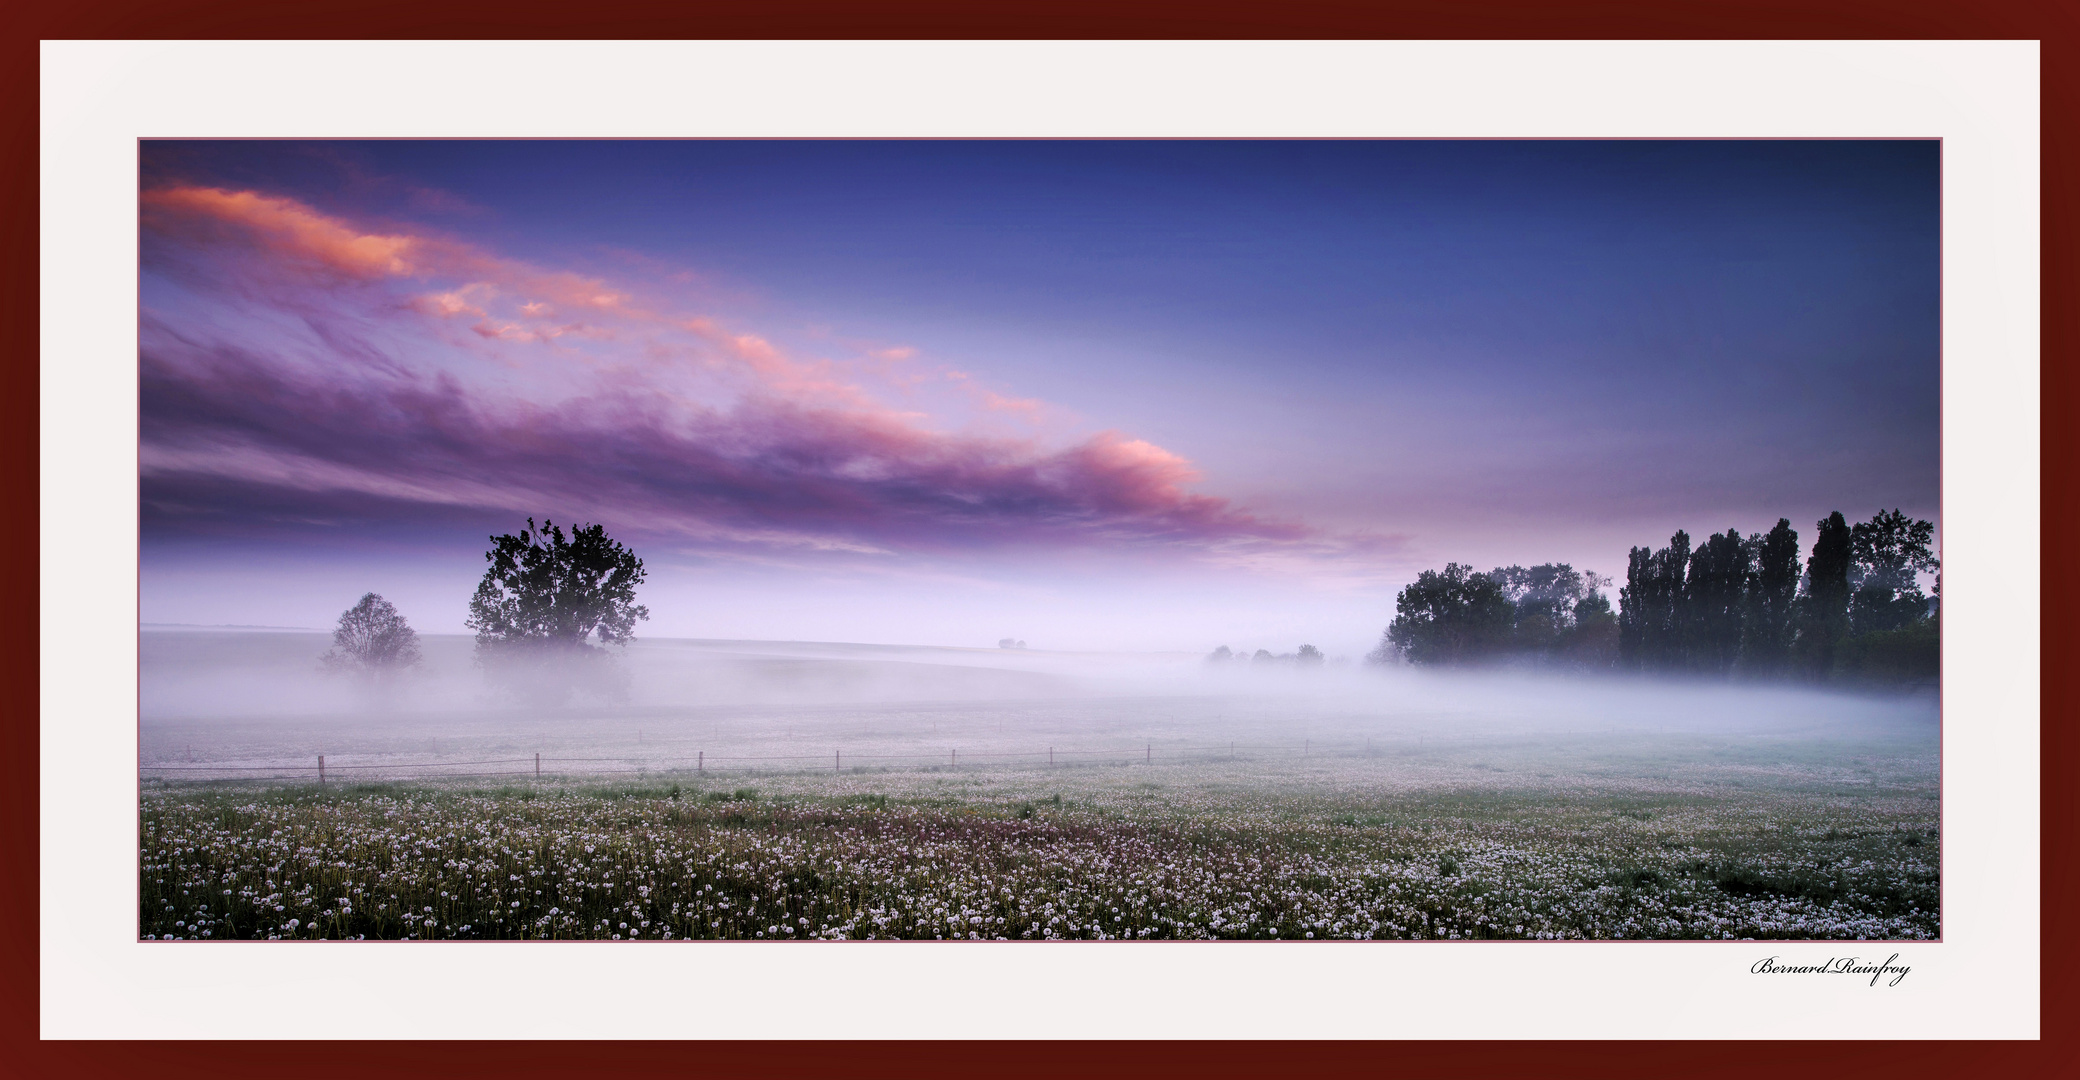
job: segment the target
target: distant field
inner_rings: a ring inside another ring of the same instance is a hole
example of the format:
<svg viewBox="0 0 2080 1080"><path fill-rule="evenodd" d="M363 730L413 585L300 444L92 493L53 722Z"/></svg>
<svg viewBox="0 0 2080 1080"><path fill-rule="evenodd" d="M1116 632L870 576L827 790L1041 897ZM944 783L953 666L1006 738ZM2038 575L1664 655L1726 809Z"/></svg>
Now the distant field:
<svg viewBox="0 0 2080 1080"><path fill-rule="evenodd" d="M1932 744L1607 735L1559 740L1450 742L1332 756L1155 764L824 770L721 777L682 771L623 781L585 779L312 785L148 783L143 797L142 933L149 938L1044 939L1561 939L1930 938L1938 935L1938 788Z"/></svg>

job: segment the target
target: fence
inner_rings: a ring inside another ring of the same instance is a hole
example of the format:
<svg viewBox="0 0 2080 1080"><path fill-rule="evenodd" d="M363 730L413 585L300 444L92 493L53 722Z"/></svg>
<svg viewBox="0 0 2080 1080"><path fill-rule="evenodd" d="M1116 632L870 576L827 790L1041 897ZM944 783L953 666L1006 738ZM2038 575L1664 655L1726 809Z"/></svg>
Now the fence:
<svg viewBox="0 0 2080 1080"><path fill-rule="evenodd" d="M1241 758L1245 755L1298 757L1335 756L1374 752L1380 747L1373 739L1360 743L1318 743L1308 739L1299 744L1241 744L1157 747L1150 741L1139 747L1100 749L1066 749L1052 746L1036 750L964 752L955 747L940 753L861 754L835 749L828 755L707 755L703 749L692 754L649 757L546 757L538 753L529 757L430 762L327 763L324 755L317 755L312 765L223 766L139 764L141 778L205 780L314 780L319 783L350 778L378 779L380 772L437 779L496 777L529 778L664 773L844 772L848 765L854 769L901 767L906 763L918 769L988 764L1050 768L1080 763L1118 762L1153 767L1159 749L1167 765ZM488 771L428 773L422 770L475 768L484 766L519 766ZM1422 745L1424 738L1409 739L1411 746Z"/></svg>

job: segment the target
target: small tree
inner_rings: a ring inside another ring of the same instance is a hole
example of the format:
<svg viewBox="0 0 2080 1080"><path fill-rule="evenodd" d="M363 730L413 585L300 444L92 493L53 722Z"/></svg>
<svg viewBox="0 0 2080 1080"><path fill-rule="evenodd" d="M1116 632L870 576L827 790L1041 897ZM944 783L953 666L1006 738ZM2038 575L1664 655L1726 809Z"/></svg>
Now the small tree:
<svg viewBox="0 0 2080 1080"><path fill-rule="evenodd" d="M605 646L624 646L633 639L634 623L648 619L648 609L634 602L636 587L646 576L641 559L605 534L603 525L573 526L569 536L547 519L538 527L531 517L521 533L495 536L485 558L490 564L471 601L466 626L475 631L478 663L501 676L513 688L553 702L563 700L574 685L583 685L612 694L620 688L607 667Z"/></svg>
<svg viewBox="0 0 2080 1080"><path fill-rule="evenodd" d="M322 667L331 672L355 675L374 680L384 680L421 663L421 654L416 633L393 605L378 594L369 592L340 616L333 634L333 647L321 657Z"/></svg>

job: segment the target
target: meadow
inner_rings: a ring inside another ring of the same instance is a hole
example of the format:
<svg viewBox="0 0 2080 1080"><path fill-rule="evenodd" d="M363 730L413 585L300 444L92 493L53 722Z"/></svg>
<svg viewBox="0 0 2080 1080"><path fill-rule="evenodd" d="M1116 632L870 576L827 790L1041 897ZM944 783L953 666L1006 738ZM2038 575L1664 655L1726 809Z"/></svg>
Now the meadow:
<svg viewBox="0 0 2080 1080"><path fill-rule="evenodd" d="M1894 745L1626 736L1436 742L1267 758L1218 755L1163 765L1119 760L1058 766L865 767L731 774L655 771L637 777L465 778L369 783L147 781L142 797L141 934L150 939L985 939L992 940L1359 939L1928 939L1939 935L1938 797L1932 758Z"/></svg>
<svg viewBox="0 0 2080 1080"><path fill-rule="evenodd" d="M403 699L367 700L312 674L319 635L145 633L139 753L139 936L151 939L1059 940L1928 939L1940 934L1940 733L1934 701L1751 687L1486 675L1451 679L1356 669L1213 673L1197 659L737 642L640 642L626 657L638 693L621 704L544 709L486 698L463 639L430 639L428 670Z"/></svg>

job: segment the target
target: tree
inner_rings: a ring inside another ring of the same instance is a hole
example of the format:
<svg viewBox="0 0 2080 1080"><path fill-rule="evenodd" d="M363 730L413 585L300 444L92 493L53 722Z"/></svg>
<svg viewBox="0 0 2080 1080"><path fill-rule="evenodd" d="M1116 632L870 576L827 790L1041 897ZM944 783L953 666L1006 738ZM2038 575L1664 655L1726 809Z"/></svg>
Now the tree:
<svg viewBox="0 0 2080 1080"><path fill-rule="evenodd" d="M1939 565L1931 550L1934 526L1927 520L1910 521L1898 509L1878 512L1871 521L1854 524L1850 538L1850 622L1854 633L1859 636L1896 630L1929 616L1929 599L1920 589L1919 574L1939 571Z"/></svg>
<svg viewBox="0 0 2080 1080"><path fill-rule="evenodd" d="M1739 657L1746 592L1753 554L1737 530L1711 536L1691 554L1685 590L1687 599L1686 626L1690 668L1716 674L1730 673Z"/></svg>
<svg viewBox="0 0 2080 1080"><path fill-rule="evenodd" d="M1619 590L1620 606L1618 618L1620 663L1628 669L1639 670L1647 666L1651 597L1654 569L1652 548L1634 546L1629 549L1626 582Z"/></svg>
<svg viewBox="0 0 2080 1080"><path fill-rule="evenodd" d="M1519 566L1499 567L1487 575L1499 585L1515 609L1511 651L1545 662L1562 662L1572 666L1609 667L1608 659L1599 655L1606 651L1595 639L1615 633L1615 620L1605 629L1601 622L1609 612L1609 603L1598 590L1611 584L1610 579L1589 571L1578 571L1569 564L1547 563L1527 568ZM1589 620L1586 631L1583 617Z"/></svg>
<svg viewBox="0 0 2080 1080"><path fill-rule="evenodd" d="M1656 626L1660 640L1661 666L1673 669L1690 667L1691 597L1687 577L1691 539L1681 528L1672 537L1670 546L1657 553L1659 586L1664 601Z"/></svg>
<svg viewBox="0 0 2080 1080"><path fill-rule="evenodd" d="M1797 646L1801 663L1810 676L1823 679L1832 674L1836 661L1836 651L1849 632L1850 571L1853 560L1852 531L1838 510L1817 523L1816 541L1808 559Z"/></svg>
<svg viewBox="0 0 2080 1080"><path fill-rule="evenodd" d="M1798 535L1782 517L1768 534L1753 534L1747 542L1752 554L1750 578L1746 590L1746 610L1742 626L1741 667L1750 674L1768 676L1780 674L1788 664L1795 633L1794 608L1799 580Z"/></svg>
<svg viewBox="0 0 2080 1080"><path fill-rule="evenodd" d="M547 519L538 527L531 517L522 532L491 537L493 548L485 554L489 566L471 601L466 626L475 631L478 663L501 673L514 688L561 700L574 683L613 692L612 682L601 662L607 658L605 646L624 646L633 639L634 623L648 619L648 608L634 603L636 586L647 576L641 559L605 534L603 525L574 526L569 536Z"/></svg>
<svg viewBox="0 0 2080 1080"><path fill-rule="evenodd" d="M1688 640L1690 607L1686 576L1690 559L1690 539L1687 533L1678 529L1667 548L1651 552L1645 548L1630 549L1626 587L1620 589L1620 657L1627 668L1661 670L1685 666L1689 658Z"/></svg>
<svg viewBox="0 0 2080 1080"><path fill-rule="evenodd" d="M1574 604L1573 625L1561 638L1556 655L1572 666L1595 671L1609 670L1617 663L1619 655L1619 622L1608 599L1593 584L1590 591ZM1591 574L1589 579L1604 586L1610 585L1610 579Z"/></svg>
<svg viewBox="0 0 2080 1080"><path fill-rule="evenodd" d="M1303 644L1298 647L1294 662L1301 667L1310 667L1321 666L1325 661L1325 656L1318 648L1310 644Z"/></svg>
<svg viewBox="0 0 2080 1080"><path fill-rule="evenodd" d="M1513 651L1540 654L1552 649L1561 635L1571 624L1574 603L1584 591L1583 577L1568 564L1543 564L1528 568L1516 565L1496 568L1487 575L1499 585L1514 607Z"/></svg>
<svg viewBox="0 0 2080 1080"><path fill-rule="evenodd" d="M393 605L378 594L369 592L341 615L333 633L332 648L320 658L327 671L355 675L382 682L422 662L416 633Z"/></svg>
<svg viewBox="0 0 2080 1080"><path fill-rule="evenodd" d="M1421 571L1416 582L1396 594L1396 616L1387 630L1387 643L1413 664L1469 664L1497 657L1507 649L1515 627L1515 609L1502 586L1491 577L1454 562L1441 571Z"/></svg>

